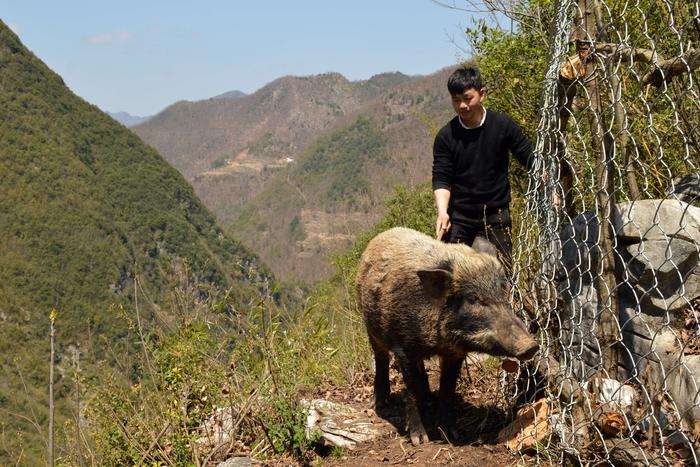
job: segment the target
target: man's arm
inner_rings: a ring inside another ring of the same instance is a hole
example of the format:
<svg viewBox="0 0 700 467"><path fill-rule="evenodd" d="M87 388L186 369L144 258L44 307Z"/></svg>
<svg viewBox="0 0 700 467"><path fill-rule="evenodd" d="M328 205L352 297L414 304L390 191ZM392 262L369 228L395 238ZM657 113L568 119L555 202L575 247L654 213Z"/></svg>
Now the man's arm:
<svg viewBox="0 0 700 467"><path fill-rule="evenodd" d="M436 137L434 142L433 151L432 188L433 188L437 210L436 231L436 238L440 239L451 226L449 216L447 212L449 204L451 192L452 179L454 172L449 146L446 142L442 130Z"/></svg>
<svg viewBox="0 0 700 467"><path fill-rule="evenodd" d="M437 208L436 233L436 238L441 239L444 234L450 229L451 225L449 216L447 211L451 194L449 190L444 188L435 189L434 191L435 200Z"/></svg>
<svg viewBox="0 0 700 467"><path fill-rule="evenodd" d="M511 118L509 123L510 127L509 129L510 139L510 149L513 155L519 162L523 166L530 170L534 163L533 147L522 131L519 125L514 121Z"/></svg>
<svg viewBox="0 0 700 467"><path fill-rule="evenodd" d="M512 136L511 151L518 161L530 172L534 163L534 155L532 146L528 139L524 135L520 127L512 120ZM561 206L560 196L558 192L554 191L552 199L553 205L557 208ZM542 175L542 182L545 183L548 181L548 175L546 171Z"/></svg>

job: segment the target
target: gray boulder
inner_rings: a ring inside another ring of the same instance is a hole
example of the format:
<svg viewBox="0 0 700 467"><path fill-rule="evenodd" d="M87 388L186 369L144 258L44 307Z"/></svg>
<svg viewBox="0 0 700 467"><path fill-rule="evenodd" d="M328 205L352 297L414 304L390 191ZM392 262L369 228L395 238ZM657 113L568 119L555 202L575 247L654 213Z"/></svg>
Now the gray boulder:
<svg viewBox="0 0 700 467"><path fill-rule="evenodd" d="M683 176L675 178L672 182L669 192L668 197L672 199L676 199L691 204L700 202L700 173L693 174L687 174Z"/></svg>
<svg viewBox="0 0 700 467"><path fill-rule="evenodd" d="M684 324L682 312L691 307L691 302L700 296L700 209L675 199L634 201L617 205L613 217L619 318L622 340L619 365L620 378L645 379L660 378L666 382L665 389L678 405L679 415L690 424L700 419L698 389L700 385L700 363L694 355L685 355L681 349L683 345L677 331ZM597 265L600 252L598 237L599 222L592 212L586 212L576 217L572 224L563 228L560 235L562 254L557 274L562 305L559 311L560 340L564 350L564 362L576 378L588 379L602 367L601 351L598 339L598 294L596 288Z"/></svg>

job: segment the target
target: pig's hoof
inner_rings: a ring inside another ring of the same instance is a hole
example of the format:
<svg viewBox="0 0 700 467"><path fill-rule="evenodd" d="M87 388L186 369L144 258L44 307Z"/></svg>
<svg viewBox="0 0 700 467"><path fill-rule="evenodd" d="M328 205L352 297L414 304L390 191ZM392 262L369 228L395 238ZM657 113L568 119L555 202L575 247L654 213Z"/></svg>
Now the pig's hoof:
<svg viewBox="0 0 700 467"><path fill-rule="evenodd" d="M411 420L408 425L408 429L410 436L411 441L414 446L420 445L422 443L428 443L429 439L424 426L421 421L417 420Z"/></svg>
<svg viewBox="0 0 700 467"><path fill-rule="evenodd" d="M410 431L410 437L411 441L414 446L417 446L423 443L428 443L429 439L425 429L421 426L420 431Z"/></svg>

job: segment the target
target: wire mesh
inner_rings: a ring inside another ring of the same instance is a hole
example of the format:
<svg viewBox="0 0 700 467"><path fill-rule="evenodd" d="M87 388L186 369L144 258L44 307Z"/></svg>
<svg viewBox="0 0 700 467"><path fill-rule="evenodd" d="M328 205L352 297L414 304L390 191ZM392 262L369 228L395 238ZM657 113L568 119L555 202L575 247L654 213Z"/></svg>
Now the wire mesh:
<svg viewBox="0 0 700 467"><path fill-rule="evenodd" d="M542 356L526 368L517 390L531 402L542 399L548 408L540 429L518 447L528 462L633 465L667 465L698 464L700 460L700 186L700 104L698 89L700 61L700 10L697 0L561 0L554 5L555 26L551 43L551 59L544 81L535 148L537 162L514 237L513 300L541 340Z"/></svg>

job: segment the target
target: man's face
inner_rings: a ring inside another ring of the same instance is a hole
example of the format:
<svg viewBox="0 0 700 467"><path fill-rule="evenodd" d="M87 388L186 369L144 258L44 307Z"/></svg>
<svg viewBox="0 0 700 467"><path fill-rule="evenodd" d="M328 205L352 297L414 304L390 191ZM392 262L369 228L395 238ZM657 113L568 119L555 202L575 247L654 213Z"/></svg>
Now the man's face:
<svg viewBox="0 0 700 467"><path fill-rule="evenodd" d="M472 88L464 90L463 94L453 95L451 98L453 109L461 118L465 122L470 122L475 119L480 119L482 115L481 111L483 102L485 98L485 89L477 90Z"/></svg>

